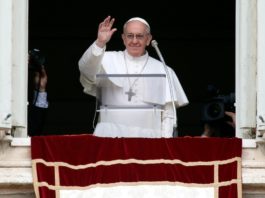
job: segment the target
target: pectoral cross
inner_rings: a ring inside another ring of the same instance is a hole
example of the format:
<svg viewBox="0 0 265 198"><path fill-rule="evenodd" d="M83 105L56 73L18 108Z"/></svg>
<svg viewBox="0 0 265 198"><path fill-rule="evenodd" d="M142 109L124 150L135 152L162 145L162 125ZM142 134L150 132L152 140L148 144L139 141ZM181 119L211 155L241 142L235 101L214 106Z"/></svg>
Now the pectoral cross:
<svg viewBox="0 0 265 198"><path fill-rule="evenodd" d="M128 91L124 93L128 95L128 101L131 101L132 96L135 96L137 94L133 92L131 87L129 90L130 91Z"/></svg>

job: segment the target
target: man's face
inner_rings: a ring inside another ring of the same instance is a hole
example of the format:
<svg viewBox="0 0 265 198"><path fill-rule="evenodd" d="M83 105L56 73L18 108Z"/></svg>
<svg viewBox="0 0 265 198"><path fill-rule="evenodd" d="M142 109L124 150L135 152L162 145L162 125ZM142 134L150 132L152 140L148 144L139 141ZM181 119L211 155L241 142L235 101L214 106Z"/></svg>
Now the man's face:
<svg viewBox="0 0 265 198"><path fill-rule="evenodd" d="M145 47L149 45L152 38L151 34L147 32L147 28L145 24L144 24L139 21L132 21L128 23L125 29L123 35L122 33L122 38L128 52L131 56L137 57L142 56L145 52Z"/></svg>

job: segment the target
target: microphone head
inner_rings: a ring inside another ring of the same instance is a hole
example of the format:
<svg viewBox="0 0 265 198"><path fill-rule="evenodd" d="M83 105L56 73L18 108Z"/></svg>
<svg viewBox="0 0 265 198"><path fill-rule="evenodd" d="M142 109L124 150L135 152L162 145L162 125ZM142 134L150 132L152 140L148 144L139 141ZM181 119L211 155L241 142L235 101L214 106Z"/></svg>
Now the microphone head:
<svg viewBox="0 0 265 198"><path fill-rule="evenodd" d="M151 43L152 46L154 47L158 45L157 41L156 40L152 40Z"/></svg>

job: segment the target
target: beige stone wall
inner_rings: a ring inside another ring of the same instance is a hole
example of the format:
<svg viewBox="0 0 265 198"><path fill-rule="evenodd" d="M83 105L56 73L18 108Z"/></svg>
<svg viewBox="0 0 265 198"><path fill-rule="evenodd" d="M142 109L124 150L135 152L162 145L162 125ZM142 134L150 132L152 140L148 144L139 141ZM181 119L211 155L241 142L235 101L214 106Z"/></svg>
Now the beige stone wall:
<svg viewBox="0 0 265 198"><path fill-rule="evenodd" d="M8 136L3 135L3 132L1 132L0 147L1 150L0 155L0 198L31 198L35 197L32 182L31 156L30 153L30 146L11 146L12 138Z"/></svg>

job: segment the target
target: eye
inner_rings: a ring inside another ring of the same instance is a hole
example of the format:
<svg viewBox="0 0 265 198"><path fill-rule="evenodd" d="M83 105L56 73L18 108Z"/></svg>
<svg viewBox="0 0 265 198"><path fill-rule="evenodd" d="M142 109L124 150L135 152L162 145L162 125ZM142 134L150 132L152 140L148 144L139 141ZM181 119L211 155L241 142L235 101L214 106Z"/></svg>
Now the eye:
<svg viewBox="0 0 265 198"><path fill-rule="evenodd" d="M126 38L130 40L133 40L135 38L138 40L143 40L145 36L145 34L134 34L128 33L130 34L126 34Z"/></svg>
<svg viewBox="0 0 265 198"><path fill-rule="evenodd" d="M136 37L136 39L141 40L145 37L144 36L143 34L137 34Z"/></svg>
<svg viewBox="0 0 265 198"><path fill-rule="evenodd" d="M128 39L132 40L134 37L134 35L132 34L128 34L126 35L127 39Z"/></svg>

